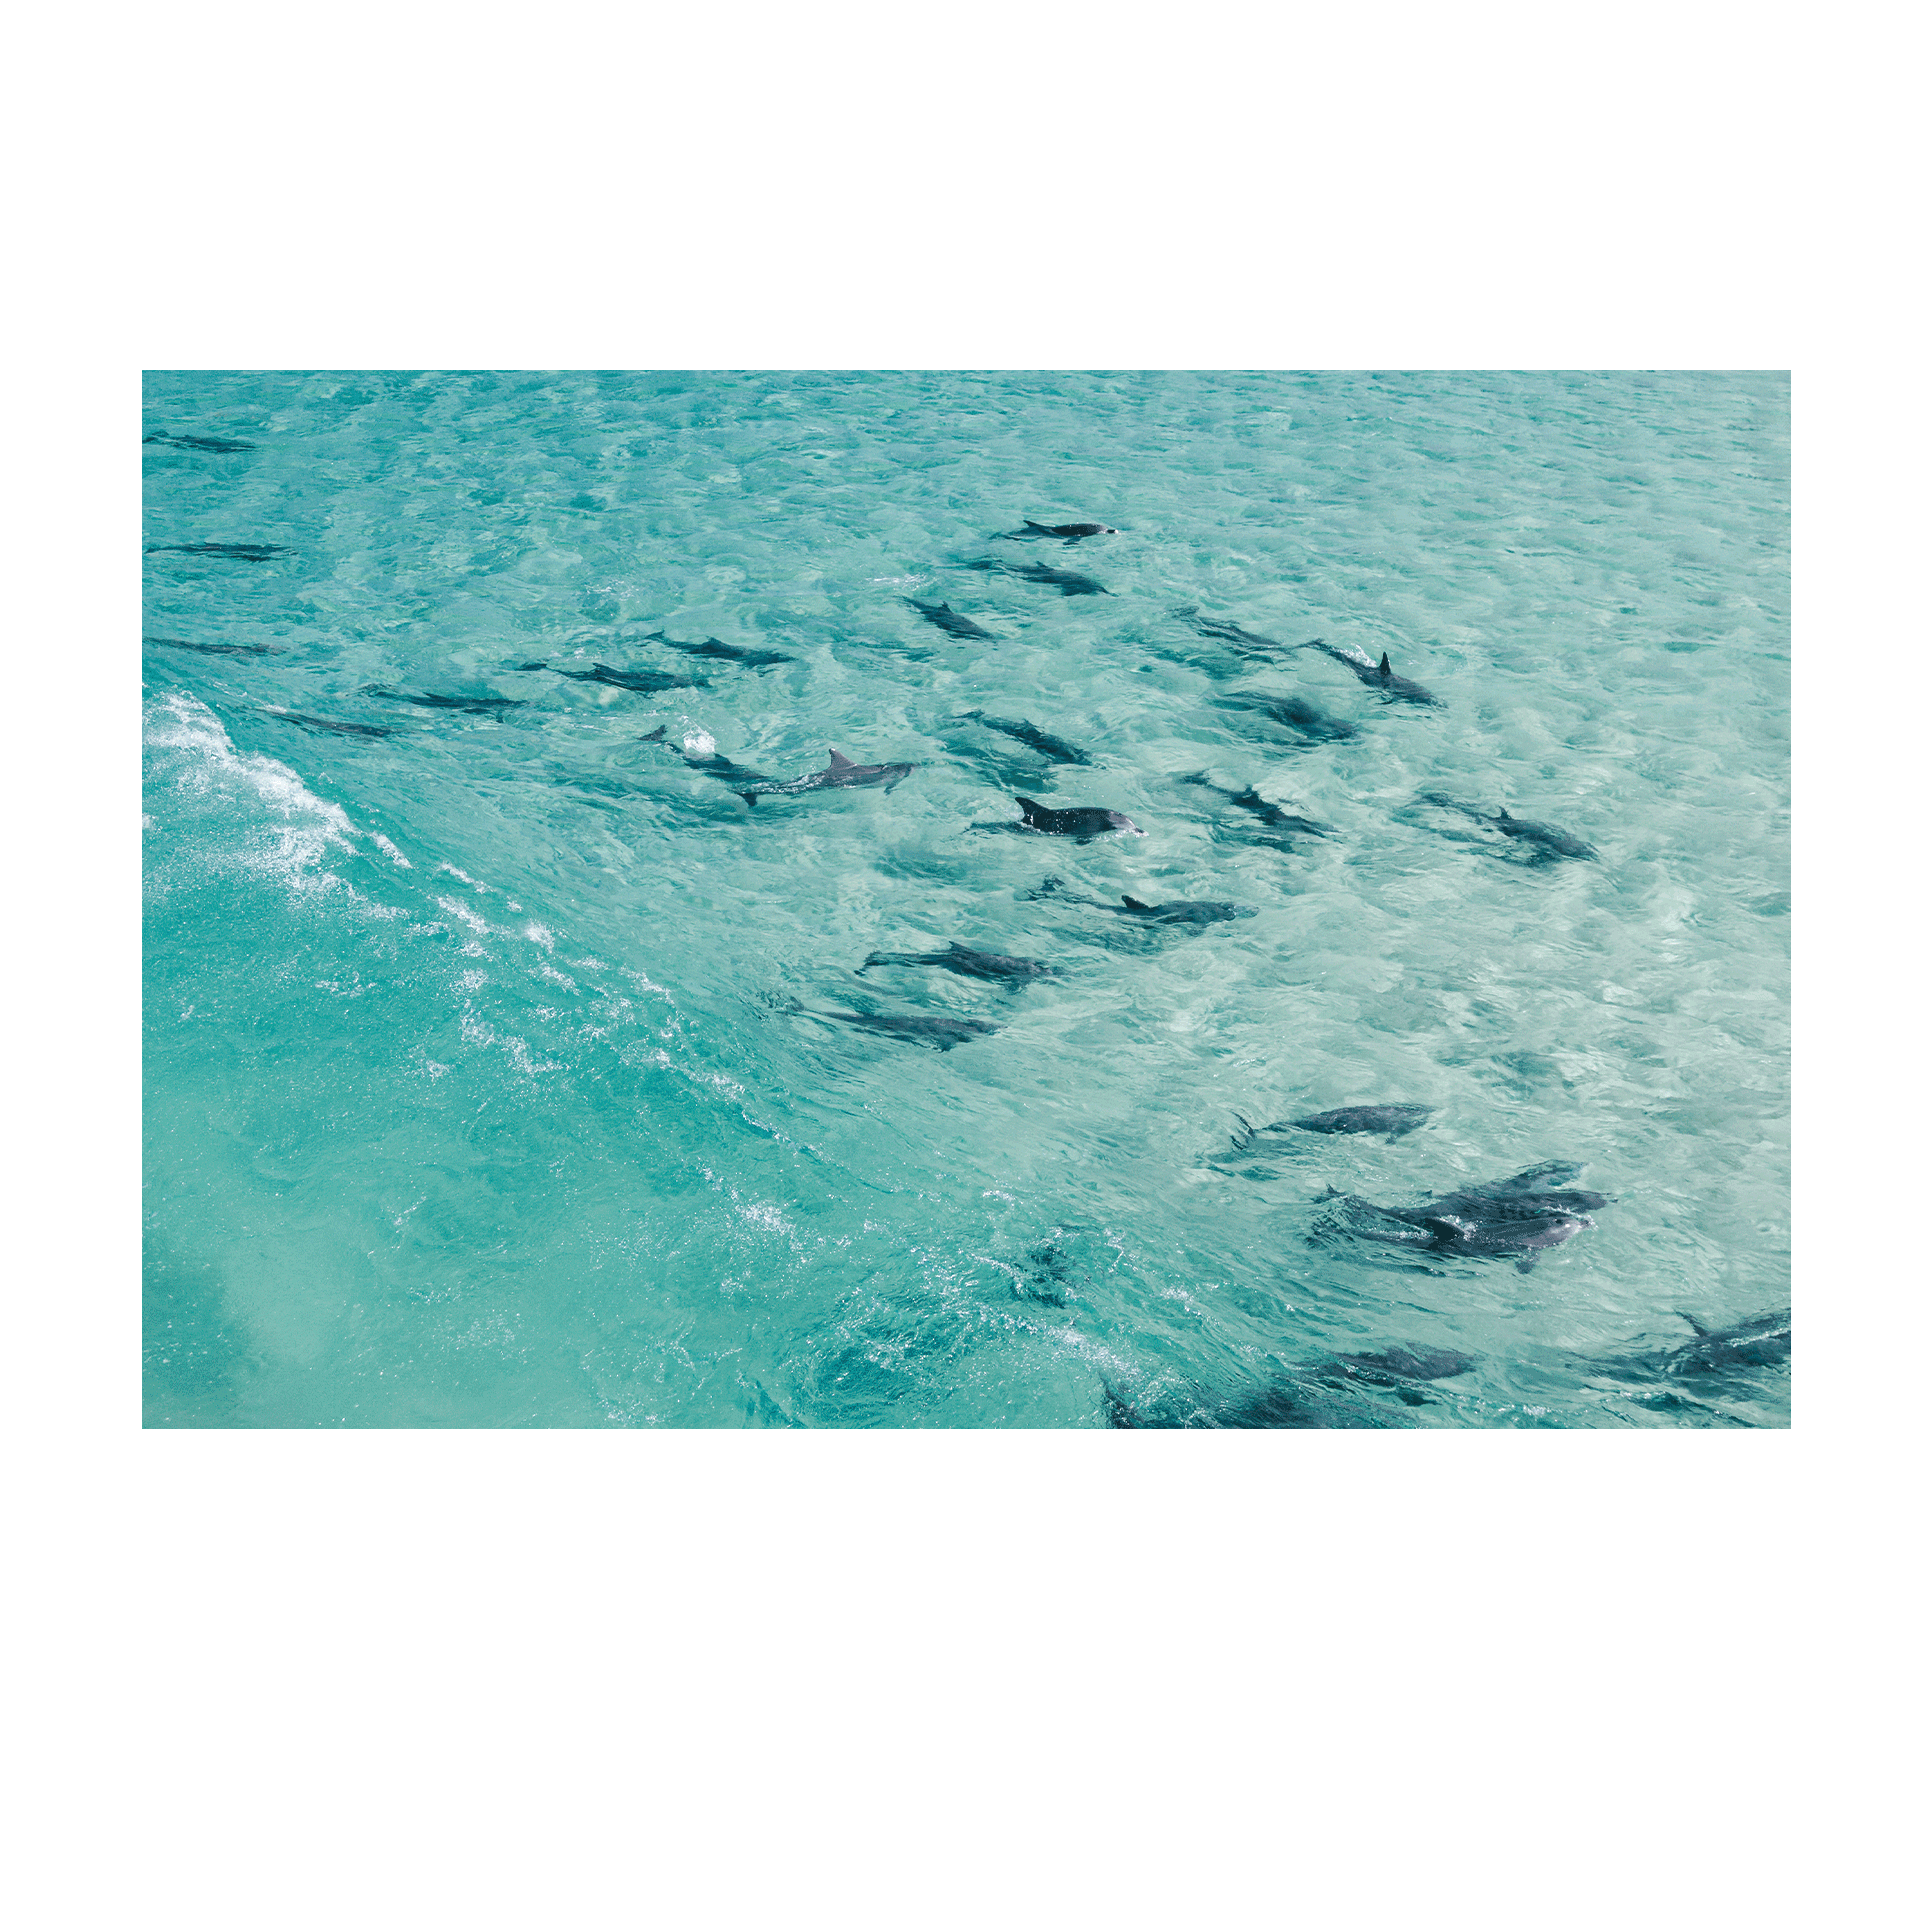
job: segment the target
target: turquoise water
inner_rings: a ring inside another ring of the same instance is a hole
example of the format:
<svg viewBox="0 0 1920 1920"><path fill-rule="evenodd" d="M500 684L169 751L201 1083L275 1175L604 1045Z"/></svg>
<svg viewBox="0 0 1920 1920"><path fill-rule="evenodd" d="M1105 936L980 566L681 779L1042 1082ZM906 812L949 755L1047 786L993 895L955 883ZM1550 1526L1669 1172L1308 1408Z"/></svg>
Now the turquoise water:
<svg viewBox="0 0 1920 1920"><path fill-rule="evenodd" d="M148 1424L417 1425L1786 1424L1789 1371L1688 1342L1788 1307L1788 384L1780 375L238 374L148 375L144 430L248 445L145 444L147 547L277 547L265 556L150 550L145 599L145 1393ZM1401 1209L1550 1160L1611 1203L1530 1260L1360 1239L1330 1189ZM785 782L824 767L829 750L915 769L897 784L742 799L698 762L714 753ZM930 951L952 941L1056 969L1018 990L928 967L859 968L870 951ZM1400 1136L1241 1131L1363 1101L1432 1109ZM1015 831L1016 799L1121 810L1144 831L1082 841ZM950 1051L816 1015L860 1010L993 1023ZM1488 823L1499 807L1589 842L1597 857L1544 860ZM1394 701L1313 642L1379 654L1445 704ZM1196 928L1110 911L1126 895L1256 909ZM961 716L978 711L1059 735L1090 764L1061 764ZM1227 796L1250 787L1330 831L1276 834ZM1316 742L1256 709L1291 697L1352 731ZM1031 519L1117 528L1079 543L994 539ZM657 632L791 656L759 665L675 651ZM705 679L650 694L589 677L595 667ZM980 560L1082 573L1106 591L1075 593ZM908 602L947 603L988 637L942 631ZM1183 609L1279 644L1210 638Z"/></svg>

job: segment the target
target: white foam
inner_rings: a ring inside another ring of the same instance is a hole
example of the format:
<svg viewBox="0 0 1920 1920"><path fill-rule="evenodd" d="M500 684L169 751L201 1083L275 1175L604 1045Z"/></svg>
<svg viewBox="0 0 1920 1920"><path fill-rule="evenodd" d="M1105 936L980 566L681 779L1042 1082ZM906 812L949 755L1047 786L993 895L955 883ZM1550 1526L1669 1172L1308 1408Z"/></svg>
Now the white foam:
<svg viewBox="0 0 1920 1920"><path fill-rule="evenodd" d="M476 934L483 934L490 931L488 924L478 915L462 903L450 897L439 897L434 904L460 921Z"/></svg>
<svg viewBox="0 0 1920 1920"><path fill-rule="evenodd" d="M342 808L313 794L291 768L264 755L237 752L216 715L196 698L171 692L149 711L144 743L153 754L178 754L177 789L197 796L235 787L252 797L273 816L230 862L279 881L294 893L321 893L343 884L337 875L316 869L331 848L353 854L356 830Z"/></svg>

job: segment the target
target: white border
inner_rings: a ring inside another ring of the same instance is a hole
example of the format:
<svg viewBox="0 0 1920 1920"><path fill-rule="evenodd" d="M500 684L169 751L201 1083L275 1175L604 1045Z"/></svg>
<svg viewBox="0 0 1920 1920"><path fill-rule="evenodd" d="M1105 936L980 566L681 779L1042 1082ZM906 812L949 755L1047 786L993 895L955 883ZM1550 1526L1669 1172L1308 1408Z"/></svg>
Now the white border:
<svg viewBox="0 0 1920 1920"><path fill-rule="evenodd" d="M996 8L949 14L729 9L704 28L655 16L180 12L28 26L13 128L17 342L8 421L14 744L8 759L16 1081L13 1453L27 1910L494 1914L608 1899L664 1911L1017 1912L1336 1899L1345 1913L1460 1897L1486 1912L1879 1910L1892 1808L1876 1730L1891 1642L1910 1320L1903 1214L1912 855L1900 842L1913 621L1887 561L1911 548L1914 417L1899 262L1903 63L1866 28L1707 8L1349 12L1339 20ZM1144 1447L1090 1435L145 1435L138 1429L136 476L130 435L140 366L285 365L1787 366L1794 372L1796 1384L1791 1434L1168 1438Z"/></svg>

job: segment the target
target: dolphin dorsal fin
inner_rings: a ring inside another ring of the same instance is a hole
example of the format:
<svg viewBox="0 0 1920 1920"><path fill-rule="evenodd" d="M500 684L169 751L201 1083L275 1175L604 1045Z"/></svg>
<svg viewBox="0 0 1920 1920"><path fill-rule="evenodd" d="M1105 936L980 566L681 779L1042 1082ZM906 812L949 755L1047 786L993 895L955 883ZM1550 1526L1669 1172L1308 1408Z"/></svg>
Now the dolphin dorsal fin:
<svg viewBox="0 0 1920 1920"><path fill-rule="evenodd" d="M1387 678L1390 673L1390 668L1388 655L1384 650L1380 659L1378 671L1383 679Z"/></svg>
<svg viewBox="0 0 1920 1920"><path fill-rule="evenodd" d="M1506 820L1511 817L1506 808L1503 806L1498 809L1497 817L1501 820Z"/></svg>
<svg viewBox="0 0 1920 1920"><path fill-rule="evenodd" d="M1152 911L1145 903L1130 895L1123 895L1122 900L1125 908L1131 911L1140 912Z"/></svg>
<svg viewBox="0 0 1920 1920"><path fill-rule="evenodd" d="M1021 808L1025 818L1031 820L1035 815L1048 811L1037 802L1027 797L1015 795L1017 803Z"/></svg>
<svg viewBox="0 0 1920 1920"><path fill-rule="evenodd" d="M665 734L664 724L652 732L640 737L642 743L664 742Z"/></svg>
<svg viewBox="0 0 1920 1920"><path fill-rule="evenodd" d="M851 768L855 764L837 749L830 747L829 756L829 771L837 771Z"/></svg>

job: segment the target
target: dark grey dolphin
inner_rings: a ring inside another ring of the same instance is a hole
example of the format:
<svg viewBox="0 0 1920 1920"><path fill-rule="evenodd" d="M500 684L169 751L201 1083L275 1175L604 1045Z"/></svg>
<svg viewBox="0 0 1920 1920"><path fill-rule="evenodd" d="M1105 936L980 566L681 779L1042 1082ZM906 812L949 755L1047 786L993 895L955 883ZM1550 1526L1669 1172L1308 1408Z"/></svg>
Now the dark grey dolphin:
<svg viewBox="0 0 1920 1920"><path fill-rule="evenodd" d="M1450 1193L1410 1207L1387 1207L1329 1190L1324 1200L1335 1203L1336 1212L1324 1217L1317 1238L1331 1238L1340 1234L1442 1254L1494 1257L1515 1254L1530 1256L1561 1243L1593 1224L1587 1216L1610 1203L1605 1195L1553 1185L1579 1172L1580 1163L1543 1162L1508 1179Z"/></svg>
<svg viewBox="0 0 1920 1920"><path fill-rule="evenodd" d="M1046 525L1026 519L1020 531L1000 534L991 537L1022 540L1043 537L1060 539L1071 545L1077 545L1082 539L1117 533L1117 529L1097 523L1070 523L1058 525Z"/></svg>
<svg viewBox="0 0 1920 1920"><path fill-rule="evenodd" d="M978 709L958 716L972 720L984 727L1016 740L1058 763L1084 766L1092 764L1087 755L1069 743L1040 729L1027 720L1013 721L987 716Z"/></svg>
<svg viewBox="0 0 1920 1920"><path fill-rule="evenodd" d="M1211 901L1171 901L1152 907L1130 895L1123 895L1121 904L1117 906L1086 896L1071 895L1061 891L1061 883L1057 877L1046 881L1037 889L1021 897L1030 901L1051 901L1089 906L1147 924L1200 926L1231 919L1256 917L1258 908Z"/></svg>
<svg viewBox="0 0 1920 1920"><path fill-rule="evenodd" d="M1034 960L993 954L949 942L947 949L921 953L871 952L858 972L877 966L933 966L967 977L998 982L1017 989L1031 980L1060 977L1058 970Z"/></svg>
<svg viewBox="0 0 1920 1920"><path fill-rule="evenodd" d="M142 636L145 643L216 656L260 656L284 654L288 649L261 643L203 643L153 636Z"/></svg>
<svg viewBox="0 0 1920 1920"><path fill-rule="evenodd" d="M506 708L516 708L529 702L496 696L479 697L450 695L435 693L409 693L381 686L370 686L360 689L364 696L406 703L428 708L460 711L491 712Z"/></svg>
<svg viewBox="0 0 1920 1920"><path fill-rule="evenodd" d="M1376 1424L1353 1411L1325 1404L1290 1383L1277 1382L1249 1388L1236 1395L1214 1401L1189 1384L1145 1407L1122 1395L1111 1381L1103 1379L1106 1422L1115 1429L1303 1429Z"/></svg>
<svg viewBox="0 0 1920 1920"><path fill-rule="evenodd" d="M1428 804L1457 812L1491 827L1508 838L1519 842L1531 850L1531 864L1544 865L1560 859L1598 860L1599 856L1595 847L1573 835L1546 823L1514 818L1503 806L1493 811L1454 799L1445 793L1429 792L1419 796Z"/></svg>
<svg viewBox="0 0 1920 1920"><path fill-rule="evenodd" d="M169 444L201 451L221 453L256 450L254 443L192 435L175 435L157 430L144 436L143 444Z"/></svg>
<svg viewBox="0 0 1920 1920"><path fill-rule="evenodd" d="M1094 807L1047 808L1029 797L1014 796L1024 815L1021 822L997 822L975 823L973 831L1028 831L1086 839L1109 832L1144 833L1130 817L1116 810Z"/></svg>
<svg viewBox="0 0 1920 1920"><path fill-rule="evenodd" d="M840 1021L883 1036L933 1045L944 1052L952 1047L1003 1030L994 1023L948 1017L820 1010L793 1003L786 1011L831 1020Z"/></svg>
<svg viewBox="0 0 1920 1920"><path fill-rule="evenodd" d="M1367 1380L1372 1384L1389 1384L1405 1380L1426 1381L1457 1377L1475 1369L1475 1356L1464 1353L1417 1345L1389 1348L1382 1351L1333 1355L1332 1360L1350 1376Z"/></svg>
<svg viewBox="0 0 1920 1920"><path fill-rule="evenodd" d="M393 728L334 720L273 706L262 706L257 711L309 731L351 736L386 738L393 736Z"/></svg>
<svg viewBox="0 0 1920 1920"><path fill-rule="evenodd" d="M707 680L672 674L653 669L615 670L597 662L587 670L568 669L545 662L532 662L513 670L520 671L547 670L575 680L611 686L636 693L649 694L680 688L704 687L710 684Z"/></svg>
<svg viewBox="0 0 1920 1920"><path fill-rule="evenodd" d="M663 632L647 637L659 640L668 647L692 655L727 660L746 665L761 666L792 662L795 657L774 651L739 648L712 637L699 644L668 639Z"/></svg>
<svg viewBox="0 0 1920 1920"><path fill-rule="evenodd" d="M1067 597L1106 594L1109 590L1086 575L1053 567L1046 563L1016 566L988 559L965 563L969 570L997 572L1026 579L1039 584L1053 587Z"/></svg>
<svg viewBox="0 0 1920 1920"><path fill-rule="evenodd" d="M1396 1139L1424 1123L1433 1111L1430 1107L1411 1104L1356 1105L1328 1110L1293 1120L1256 1127L1245 1116L1236 1114L1244 1131L1232 1141L1235 1151L1253 1151L1261 1135L1280 1135L1294 1131L1334 1134L1370 1133Z"/></svg>
<svg viewBox="0 0 1920 1920"><path fill-rule="evenodd" d="M1196 785L1224 795L1232 805L1249 812L1264 825L1277 832L1290 837L1336 837L1333 830L1302 814L1292 813L1279 804L1266 801L1251 787L1236 791L1214 786L1205 772L1182 776L1182 784ZM1265 841L1261 843L1285 847L1286 841Z"/></svg>
<svg viewBox="0 0 1920 1920"><path fill-rule="evenodd" d="M667 740L664 725L651 733L640 737L643 744L657 744L674 753L688 766L737 788L750 785L761 787L777 784L774 777L743 766L718 753L698 754Z"/></svg>
<svg viewBox="0 0 1920 1920"><path fill-rule="evenodd" d="M1397 1137L1422 1124L1433 1113L1431 1108L1414 1103L1352 1106L1322 1111L1287 1123L1294 1129L1325 1133L1371 1132Z"/></svg>
<svg viewBox="0 0 1920 1920"><path fill-rule="evenodd" d="M739 789L741 798L751 807L764 795L787 795L848 787L880 785L889 791L914 770L916 763L899 763L879 765L858 765L834 748L829 751L828 768L791 781L770 783Z"/></svg>
<svg viewBox="0 0 1920 1920"><path fill-rule="evenodd" d="M908 597L906 603L934 625L953 636L993 641L996 636L965 617L953 612L949 604L944 602L937 608Z"/></svg>
<svg viewBox="0 0 1920 1920"><path fill-rule="evenodd" d="M1222 708L1258 713L1282 725L1308 741L1318 743L1349 740L1358 737L1359 729L1326 713L1303 698L1290 695L1270 699L1252 698L1221 701Z"/></svg>
<svg viewBox="0 0 1920 1920"><path fill-rule="evenodd" d="M1287 643L1240 628L1236 623L1211 620L1199 614L1197 608L1190 607L1178 610L1204 636L1224 641L1237 652L1258 656L1293 653L1299 650L1299 643Z"/></svg>
<svg viewBox="0 0 1920 1920"><path fill-rule="evenodd" d="M1383 651L1377 666L1358 650L1337 648L1324 641L1315 639L1305 643L1347 666L1365 684L1387 693L1391 697L1414 703L1439 706L1445 704L1439 697L1421 685L1392 672L1388 655Z"/></svg>
<svg viewBox="0 0 1920 1920"><path fill-rule="evenodd" d="M1431 1397L1418 1391L1413 1383L1453 1378L1474 1370L1475 1358L1469 1354L1417 1345L1364 1353L1332 1355L1315 1370L1318 1378L1340 1388L1353 1381L1370 1387L1391 1389L1402 1403L1415 1406L1431 1404Z"/></svg>
<svg viewBox="0 0 1920 1920"><path fill-rule="evenodd" d="M198 543L182 545L158 545L145 548L147 553L178 553L235 559L257 563L294 550L285 546L250 544L220 543Z"/></svg>
<svg viewBox="0 0 1920 1920"><path fill-rule="evenodd" d="M1710 1329L1689 1313L1678 1313L1695 1330L1695 1338L1674 1349L1648 1354L1627 1353L1609 1357L1598 1364L1613 1377L1631 1380L1683 1379L1709 1391L1721 1384L1737 1385L1754 1369L1779 1365L1790 1357L1790 1310L1780 1310L1752 1318L1721 1331Z"/></svg>

